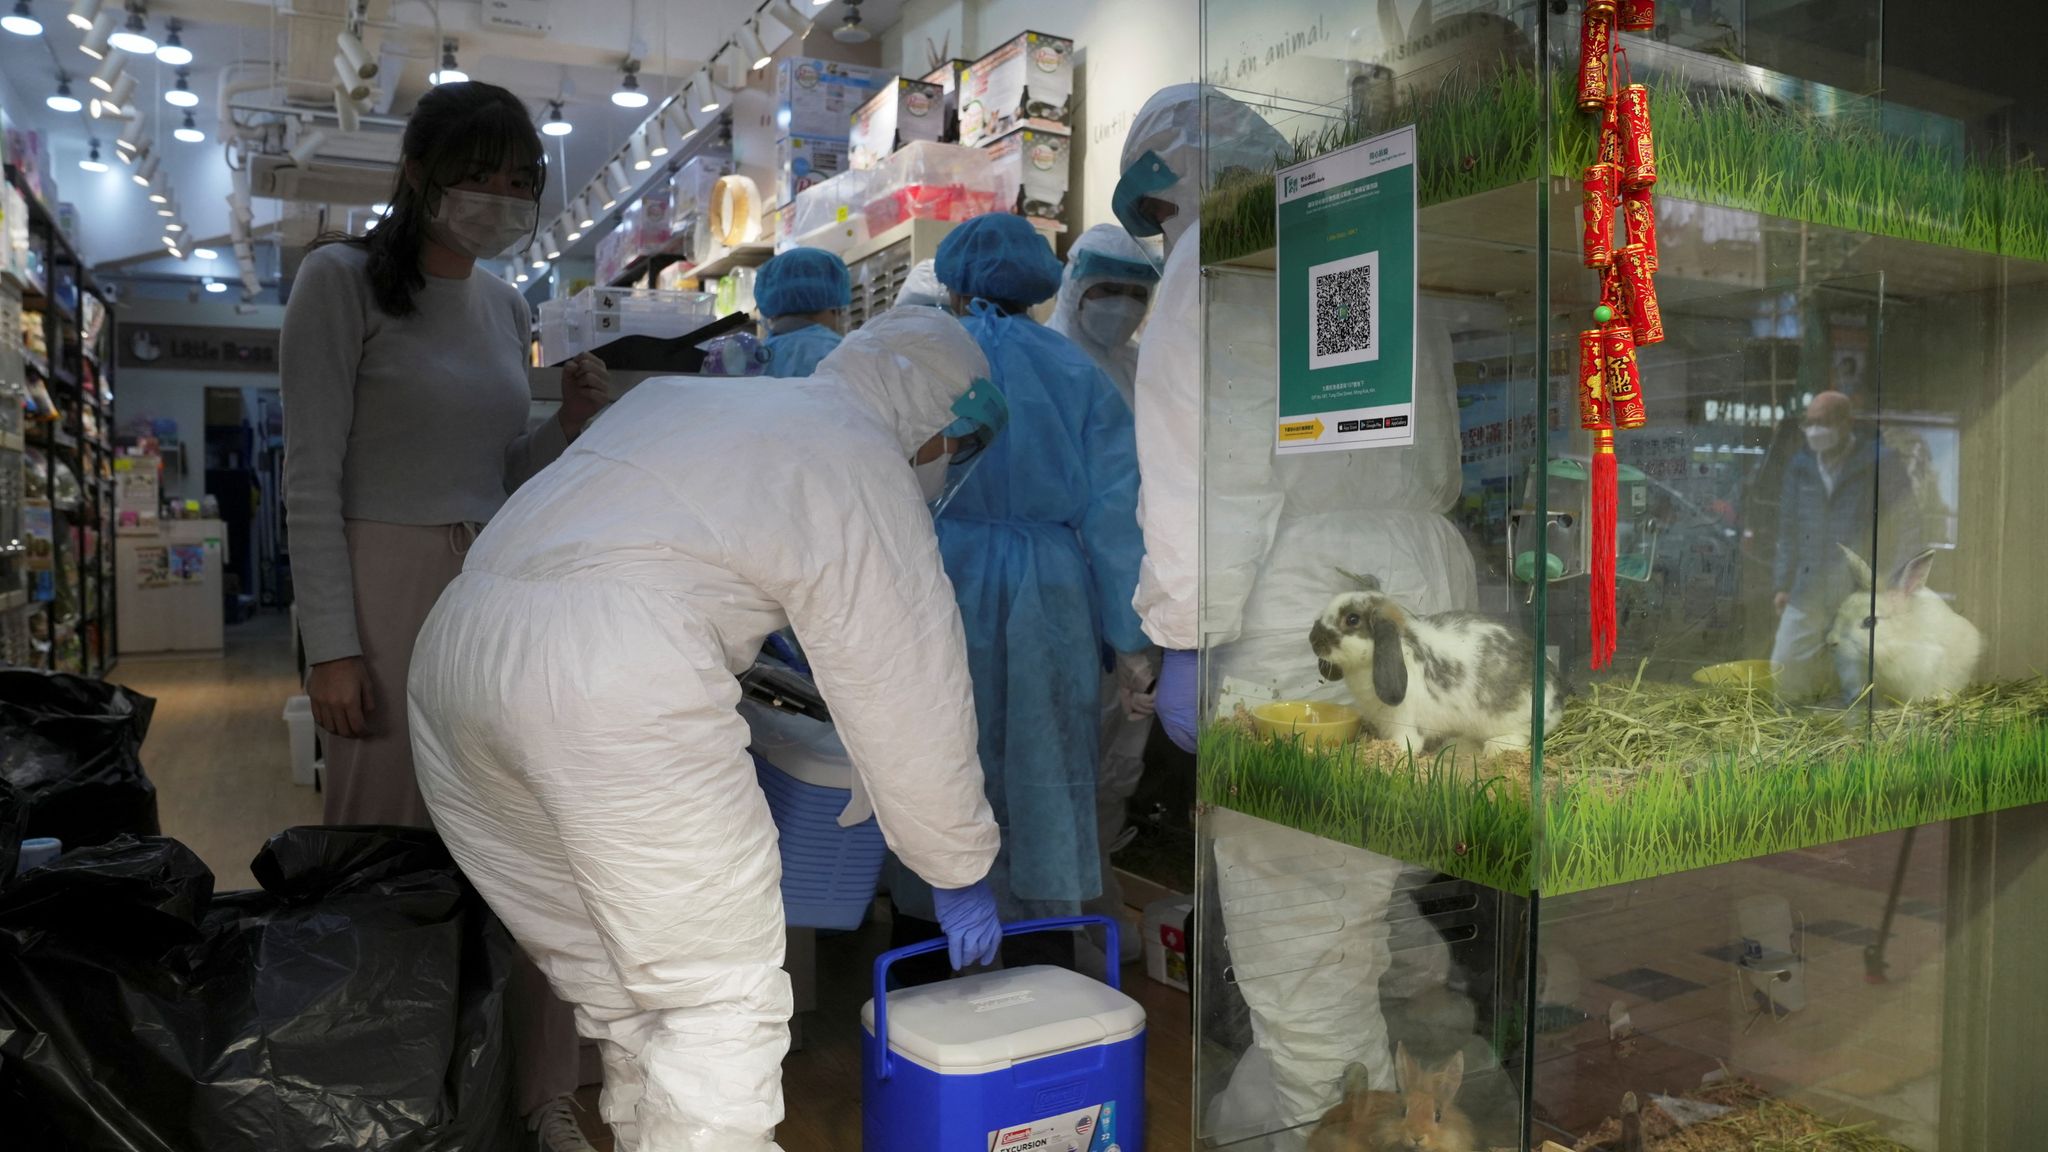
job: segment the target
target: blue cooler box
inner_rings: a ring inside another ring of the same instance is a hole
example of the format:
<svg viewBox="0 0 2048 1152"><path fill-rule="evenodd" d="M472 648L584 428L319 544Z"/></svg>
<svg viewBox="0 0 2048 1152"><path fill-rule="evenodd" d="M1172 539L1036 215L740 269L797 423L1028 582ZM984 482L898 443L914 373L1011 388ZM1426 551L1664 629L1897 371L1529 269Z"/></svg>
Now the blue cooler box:
<svg viewBox="0 0 2048 1152"><path fill-rule="evenodd" d="M886 969L900 958L946 948L942 940L889 952L877 960L875 998L863 1009L863 1152L1143 1152L1146 1013L1119 989L1063 969L1040 966L983 973L886 994ZM1076 917L1006 925L1005 933L1101 925L1109 928L1108 955L1117 955L1117 925L1103 917Z"/></svg>
<svg viewBox="0 0 2048 1152"><path fill-rule="evenodd" d="M860 927L877 891L887 849L875 818L863 808L850 812L856 773L832 725L744 700L739 709L749 724L757 777L777 826L782 870L781 890L789 927L849 931ZM861 815L859 822L842 827L842 815Z"/></svg>

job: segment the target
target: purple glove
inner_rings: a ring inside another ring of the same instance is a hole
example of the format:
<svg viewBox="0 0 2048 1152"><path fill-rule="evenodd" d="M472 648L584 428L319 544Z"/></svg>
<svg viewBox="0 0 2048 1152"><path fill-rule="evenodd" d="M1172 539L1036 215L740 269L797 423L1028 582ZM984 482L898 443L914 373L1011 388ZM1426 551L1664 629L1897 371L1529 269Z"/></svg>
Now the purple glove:
<svg viewBox="0 0 2048 1152"><path fill-rule="evenodd" d="M1167 734L1176 746L1189 753L1196 752L1198 720L1198 653L1193 650L1168 650L1164 654L1156 691L1156 712Z"/></svg>
<svg viewBox="0 0 2048 1152"><path fill-rule="evenodd" d="M939 924L947 939L952 967L957 970L970 965L987 965L995 962L1002 936L995 898L987 881L983 880L963 889L934 889L934 905Z"/></svg>

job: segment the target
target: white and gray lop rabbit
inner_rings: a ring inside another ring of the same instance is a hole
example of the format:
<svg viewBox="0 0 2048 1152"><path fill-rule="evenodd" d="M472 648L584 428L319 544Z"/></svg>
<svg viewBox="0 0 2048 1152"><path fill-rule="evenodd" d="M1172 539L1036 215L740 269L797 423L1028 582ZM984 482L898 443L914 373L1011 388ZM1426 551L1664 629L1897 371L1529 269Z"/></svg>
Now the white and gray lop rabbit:
<svg viewBox="0 0 2048 1152"><path fill-rule="evenodd" d="M1879 702L1910 703L1951 698L1969 686L1982 652L1983 641L1978 629L1926 586L1935 551L1930 549L1903 563L1886 587L1872 595L1874 580L1870 565L1846 544L1840 548L1861 589L1843 600L1827 635L1846 694L1856 697L1873 688Z"/></svg>
<svg viewBox="0 0 2048 1152"><path fill-rule="evenodd" d="M1375 734L1419 753L1433 753L1448 743L1475 757L1529 747L1533 704L1533 647L1528 639L1505 625L1476 612L1453 611L1416 616L1382 591L1376 578L1360 577L1361 590L1338 594L1312 628L1310 641L1325 680L1343 679ZM1543 692L1546 730L1554 730L1562 711L1563 690L1555 663L1548 663Z"/></svg>

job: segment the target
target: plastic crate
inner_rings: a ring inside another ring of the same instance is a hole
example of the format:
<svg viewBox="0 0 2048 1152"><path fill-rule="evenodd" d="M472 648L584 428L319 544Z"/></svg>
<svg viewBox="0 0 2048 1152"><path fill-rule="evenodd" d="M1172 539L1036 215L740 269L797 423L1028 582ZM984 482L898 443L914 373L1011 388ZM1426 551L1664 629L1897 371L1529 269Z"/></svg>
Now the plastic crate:
<svg viewBox="0 0 2048 1152"><path fill-rule="evenodd" d="M918 219L958 222L998 210L999 179L990 155L978 149L928 142L918 142L906 146L869 171L864 210L870 235L877 235L907 220Z"/></svg>
<svg viewBox="0 0 2048 1152"><path fill-rule="evenodd" d="M777 826L782 870L781 888L787 924L792 927L849 931L860 927L878 888L887 848L874 817L843 828L839 820L853 799L854 770L831 725L748 702L740 707L750 726L757 777Z"/></svg>

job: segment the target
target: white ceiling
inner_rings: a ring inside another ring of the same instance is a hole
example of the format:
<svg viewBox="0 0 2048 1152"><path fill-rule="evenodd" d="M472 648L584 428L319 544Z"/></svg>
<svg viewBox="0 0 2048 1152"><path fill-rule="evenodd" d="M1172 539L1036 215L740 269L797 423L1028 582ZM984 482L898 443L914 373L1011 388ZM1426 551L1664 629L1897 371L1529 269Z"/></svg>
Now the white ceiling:
<svg viewBox="0 0 2048 1152"><path fill-rule="evenodd" d="M542 210L545 219L561 207L561 193L577 191L643 120L647 111L622 110L608 100L628 48L643 59L642 83L656 100L676 89L758 5L759 0L648 0L548 0L552 29L544 38L480 29L476 3L410 3L370 0L373 27L364 37L394 81L392 109L401 116L427 87L426 74L438 65L437 36L456 38L460 65L473 79L499 84L525 97L540 118L549 99L561 97L573 134L548 141L551 159L560 161ZM189 81L202 100L193 111L206 143L180 144L169 136L184 114L163 102L161 92L174 84L175 69L146 56L127 55L127 67L139 81L134 99L197 241L226 236L231 182L219 134L217 93L223 67L234 67L236 79L263 75L273 61L278 73L311 74L320 69L286 59L294 49L307 59L333 43L335 0L279 0L276 5L241 0L177 0L150 5L151 32L161 40L167 18L183 21L182 42L195 53ZM29 0L45 31L40 39L0 33L0 75L9 114L47 138L61 197L80 210L80 243L89 262L101 264L161 253L161 221L112 148L121 124L54 112L45 106L60 67L71 74L73 94L86 101L94 91L86 79L98 64L78 50L84 35L64 18L69 6L54 0ZM872 30L893 24L900 0L868 0L862 12ZM160 260L149 270L232 277L231 260L217 267ZM95 175L78 168L96 135L112 171ZM236 98L237 106L281 104L284 89ZM258 199L258 224L276 219L278 205ZM832 7L812 10L822 26L836 17Z"/></svg>

